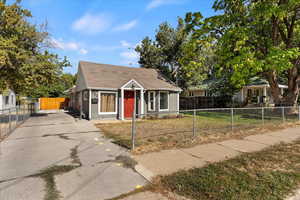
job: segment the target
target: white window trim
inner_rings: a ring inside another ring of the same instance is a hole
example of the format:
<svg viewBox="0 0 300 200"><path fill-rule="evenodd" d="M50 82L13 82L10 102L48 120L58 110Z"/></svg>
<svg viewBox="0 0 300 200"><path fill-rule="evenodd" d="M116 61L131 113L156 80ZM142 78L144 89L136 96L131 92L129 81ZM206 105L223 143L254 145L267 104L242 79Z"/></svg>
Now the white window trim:
<svg viewBox="0 0 300 200"><path fill-rule="evenodd" d="M117 114L118 106L118 92L104 91L99 91L98 98L99 105L98 106L98 114L101 115ZM115 105L116 111L114 112L101 112L101 93L110 93L115 94Z"/></svg>
<svg viewBox="0 0 300 200"><path fill-rule="evenodd" d="M156 92L154 91L149 91L148 94L148 111L155 111L156 109L155 110L156 100ZM153 101L154 107L155 108L151 109L151 105L150 98L151 94L155 94L154 95Z"/></svg>
<svg viewBox="0 0 300 200"><path fill-rule="evenodd" d="M159 100L158 98L159 106L158 104L159 108L158 106L159 111L169 111L170 102L169 99L169 92L167 91L159 91ZM166 109L160 109L160 94L163 93L167 93L168 101L168 108Z"/></svg>

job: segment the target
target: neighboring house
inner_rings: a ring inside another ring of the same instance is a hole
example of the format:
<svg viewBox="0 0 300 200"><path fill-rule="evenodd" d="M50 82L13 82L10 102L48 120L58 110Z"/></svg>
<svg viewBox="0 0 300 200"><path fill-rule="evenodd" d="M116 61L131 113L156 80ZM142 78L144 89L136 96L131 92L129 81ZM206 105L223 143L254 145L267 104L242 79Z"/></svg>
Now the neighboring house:
<svg viewBox="0 0 300 200"><path fill-rule="evenodd" d="M141 114L174 111L179 111L179 94L182 90L164 77L157 71L154 69L136 68L93 63L80 61L78 69L76 88L74 92L71 96L72 107L79 112L89 119L119 119L121 120L132 117L134 106L134 100L136 103L136 113Z"/></svg>
<svg viewBox="0 0 300 200"><path fill-rule="evenodd" d="M260 77L254 77L250 79L250 83L242 88L240 91L233 96L233 100L237 102L248 104L274 104L274 101L271 94L270 87L270 86L267 80L259 78ZM183 92L183 96L195 97L200 96L200 97L211 96L210 88L213 83L214 85L214 81L206 81L202 84L196 87L192 87ZM281 93L284 94L284 90L288 88L288 86L279 84L279 88L281 89Z"/></svg>
<svg viewBox="0 0 300 200"><path fill-rule="evenodd" d="M186 97L207 97L212 96L212 92L211 94L210 89L211 85L215 83L215 80L205 80L203 83L196 86L190 87L186 90L183 92L181 96Z"/></svg>
<svg viewBox="0 0 300 200"><path fill-rule="evenodd" d="M16 95L13 90L8 89L4 91L5 92L0 93L0 110L7 109L11 108L16 107Z"/></svg>
<svg viewBox="0 0 300 200"><path fill-rule="evenodd" d="M233 100L234 100L238 102L252 104L266 104L271 105L275 104L274 100L271 94L271 91L270 86L267 80L256 77L250 79L250 83L241 89L238 93L234 95ZM279 88L281 89L281 94L283 95L288 86L286 85L279 84Z"/></svg>

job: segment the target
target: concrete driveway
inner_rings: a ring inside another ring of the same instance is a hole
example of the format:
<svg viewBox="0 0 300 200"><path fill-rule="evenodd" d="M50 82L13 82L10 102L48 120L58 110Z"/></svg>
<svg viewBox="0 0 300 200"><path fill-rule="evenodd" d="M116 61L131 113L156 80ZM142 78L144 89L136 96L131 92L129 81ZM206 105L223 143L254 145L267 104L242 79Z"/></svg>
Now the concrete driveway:
<svg viewBox="0 0 300 200"><path fill-rule="evenodd" d="M135 163L129 156L126 150L114 144L109 140L104 138L97 128L90 122L83 120L77 120L65 113L61 112L59 113L43 114L29 119L20 127L13 132L6 140L1 143L0 164L0 200L34 200L49 199L96 200L112 198L121 194L134 190L137 186L146 184L146 180L134 171L132 168Z"/></svg>

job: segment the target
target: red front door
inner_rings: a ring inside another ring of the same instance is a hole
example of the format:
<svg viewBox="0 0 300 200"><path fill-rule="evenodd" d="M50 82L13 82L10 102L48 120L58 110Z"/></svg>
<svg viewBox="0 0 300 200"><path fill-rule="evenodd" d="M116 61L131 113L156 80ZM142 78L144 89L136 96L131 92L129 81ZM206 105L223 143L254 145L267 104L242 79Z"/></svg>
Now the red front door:
<svg viewBox="0 0 300 200"><path fill-rule="evenodd" d="M127 118L131 118L133 113L134 107L134 91L124 91L124 117Z"/></svg>

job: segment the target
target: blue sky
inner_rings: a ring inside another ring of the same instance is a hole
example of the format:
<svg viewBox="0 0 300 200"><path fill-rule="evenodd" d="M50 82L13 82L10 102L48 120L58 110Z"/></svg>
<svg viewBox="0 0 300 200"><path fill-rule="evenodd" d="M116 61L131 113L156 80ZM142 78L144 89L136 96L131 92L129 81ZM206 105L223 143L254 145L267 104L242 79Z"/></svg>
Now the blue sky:
<svg viewBox="0 0 300 200"><path fill-rule="evenodd" d="M65 72L76 73L79 60L83 60L102 63L138 67L137 60L139 59L133 49L145 36L153 37L159 24L166 21L175 26L178 16L184 17L186 12L194 12L199 11L206 17L211 16L214 12L211 8L214 0L23 0L22 5L26 8L30 9L33 15L32 22L39 24L47 21L48 25L48 32L50 33L52 43L56 48L52 50L61 57L67 56L73 67L65 68Z"/></svg>

